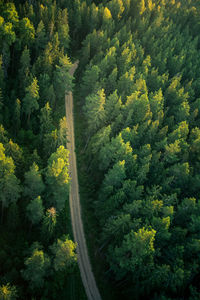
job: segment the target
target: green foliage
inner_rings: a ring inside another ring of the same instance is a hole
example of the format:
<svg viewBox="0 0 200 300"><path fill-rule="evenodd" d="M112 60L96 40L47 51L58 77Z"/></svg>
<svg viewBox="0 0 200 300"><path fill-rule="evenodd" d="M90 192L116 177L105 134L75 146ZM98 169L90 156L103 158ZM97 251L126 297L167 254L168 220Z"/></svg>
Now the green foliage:
<svg viewBox="0 0 200 300"><path fill-rule="evenodd" d="M38 55L41 50L44 50L45 46L45 45L47 41L46 33L44 24L42 20L41 19L37 27L35 34L35 44L36 50L38 53Z"/></svg>
<svg viewBox="0 0 200 300"><path fill-rule="evenodd" d="M62 48L63 46L65 50L66 49L69 47L69 33L68 16L68 12L66 8L59 12L58 19L58 35L61 45Z"/></svg>
<svg viewBox="0 0 200 300"><path fill-rule="evenodd" d="M22 101L22 107L23 111L27 117L29 123L31 113L38 109L39 107L38 101L37 101L39 98L39 88L37 83L37 79L35 77L32 82L25 90L25 96Z"/></svg>
<svg viewBox="0 0 200 300"><path fill-rule="evenodd" d="M136 278L142 276L144 272L150 274L153 266L153 258L155 250L154 247L154 242L156 231L154 230L147 230L143 228L138 230L138 232L134 232L132 231L127 235L125 237L121 247L115 249L116 260L119 264L121 268L120 272L122 272L121 276L117 275L121 277L126 275L128 271L135 275ZM127 255L129 259L127 261Z"/></svg>
<svg viewBox="0 0 200 300"><path fill-rule="evenodd" d="M72 81L73 77L70 75L69 70L71 66L71 64L68 57L66 56L63 57L60 57L58 66L57 64L56 67L56 69L54 73L54 88L56 95L57 99L63 99L65 92L68 92L72 90Z"/></svg>
<svg viewBox="0 0 200 300"><path fill-rule="evenodd" d="M19 169L23 166L24 162L23 153L22 149L15 143L11 140L5 145L6 149L6 155L7 155L12 158L14 162L16 167L16 171L20 172L19 171Z"/></svg>
<svg viewBox="0 0 200 300"><path fill-rule="evenodd" d="M15 166L12 158L5 155L5 150L3 146L4 145L0 143L0 188L2 192L0 196L0 200L2 205L2 210L3 212L3 207L8 207L10 203L16 202L20 196L20 193L21 189L19 183L19 181L14 174Z"/></svg>
<svg viewBox="0 0 200 300"><path fill-rule="evenodd" d="M95 93L98 88L98 82L100 70L98 66L94 65L87 70L86 71L82 79L83 81L82 89L83 95L88 96L86 95L90 94L93 90Z"/></svg>
<svg viewBox="0 0 200 300"><path fill-rule="evenodd" d="M53 153L50 157L48 161L48 165L46 173L46 180L48 187L48 202L50 205L54 205L57 210L59 211L63 209L68 196L69 184L69 179L70 181L68 167L69 163L68 161L69 151L64 148L64 146L60 146L55 153Z"/></svg>
<svg viewBox="0 0 200 300"><path fill-rule="evenodd" d="M87 10L94 14L95 8L101 18L101 22L96 18L96 26L92 27L84 39L82 30L78 36L82 43L79 68L80 99L83 109L85 124L83 139L89 137L85 147L86 155L85 164L95 192L93 205L98 222L98 226L96 230L99 234L96 240L108 266L104 267L110 283L113 279L120 298L131 299L149 298L156 299L180 299L186 297L190 298L193 292L195 297L198 276L199 258L197 254L199 234L199 218L197 217L200 181L199 176L199 70L200 62L198 36L195 16L200 9L196 1L123 1L113 0L96 6L88 3ZM87 15L83 12L79 6L80 16ZM89 26L82 18L82 26Z"/></svg>
<svg viewBox="0 0 200 300"><path fill-rule="evenodd" d="M41 220L43 216L43 210L44 210L41 197L39 195L38 197L32 200L31 201L27 206L26 209L26 213L28 218L31 222L34 225L38 224Z"/></svg>
<svg viewBox="0 0 200 300"><path fill-rule="evenodd" d="M45 134L49 133L52 129L53 125L52 123L53 123L52 117L51 108L48 102L47 102L44 107L44 108L41 109L40 118L40 130L41 138L43 139Z"/></svg>
<svg viewBox="0 0 200 300"><path fill-rule="evenodd" d="M65 93L72 90L72 77L70 73L71 63L67 54L70 44L68 17L68 11L64 4L59 1L47 1L30 3L22 1L1 1L0 2L0 187L1 193L0 200L1 204L0 241L2 248L0 252L1 276L0 299L28 298L55 299L58 292L61 298L71 297L72 289L61 290L60 286L70 286L72 274L66 276L64 271L60 270L56 276L51 276L56 272L47 255L43 252L39 242L43 242L46 249L58 239L60 235L69 233L65 223L65 218L58 215L56 211L61 211L66 205L68 198L69 181L68 166L68 151L62 146L66 144L66 122L64 105ZM72 242L68 238L67 244L70 251ZM26 255L25 266L21 273L23 261ZM30 221L29 235L27 228L27 221ZM16 295L15 283L20 287ZM28 284L23 284L23 279L27 280ZM71 273L76 272L71 266ZM33 242L31 249L27 250Z"/></svg>
<svg viewBox="0 0 200 300"><path fill-rule="evenodd" d="M0 299L3 300L13 300L17 299L17 290L15 286L11 286L10 284L8 284L0 286Z"/></svg>
<svg viewBox="0 0 200 300"><path fill-rule="evenodd" d="M125 8L124 9L123 1L121 0L115 0L109 3L108 4L111 11L111 13L114 19L116 19L116 20L121 18Z"/></svg>
<svg viewBox="0 0 200 300"><path fill-rule="evenodd" d="M125 161L121 161L117 163L113 166L113 168L109 170L108 174L106 174L104 184L109 187L109 186L114 187L118 187L121 183L126 177L124 166L125 166Z"/></svg>
<svg viewBox="0 0 200 300"><path fill-rule="evenodd" d="M39 171L39 167L37 166L35 162L34 162L29 171L25 173L24 190L24 195L30 197L28 198L33 199L38 196L43 192L45 187L43 182L42 177Z"/></svg>
<svg viewBox="0 0 200 300"><path fill-rule="evenodd" d="M22 53L20 60L19 78L20 84L20 95L24 96L24 90L30 83L31 76L30 71L30 66L31 68L30 61L30 51L26 46L24 50Z"/></svg>
<svg viewBox="0 0 200 300"><path fill-rule="evenodd" d="M103 88L102 90L100 90L95 94L89 95L91 96L86 97L86 101L84 109L85 113L85 117L87 118L88 122L88 129L89 133L93 133L96 131L104 124L105 116L104 106L105 102L105 96Z"/></svg>
<svg viewBox="0 0 200 300"><path fill-rule="evenodd" d="M21 123L21 102L18 98L15 103L15 106L13 118L13 123L16 133L19 131Z"/></svg>
<svg viewBox="0 0 200 300"><path fill-rule="evenodd" d="M30 289L35 290L42 288L44 284L45 278L48 274L48 270L50 266L50 260L48 256L41 250L36 247L32 250L32 251L31 255L24 260L25 268L21 272L24 279L29 282L29 285Z"/></svg>
<svg viewBox="0 0 200 300"><path fill-rule="evenodd" d="M79 59L77 91L76 100L84 121L83 136L84 144L83 155L87 163L83 167L91 180L88 184L94 193L89 202L98 227L93 229L100 252L106 280L115 287L119 298L130 299L199 299L198 279L199 275L199 241L200 131L199 126L200 96L199 9L198 0L182 1L123 0L99 1L49 1L38 2L0 1L0 179L2 224L0 231L2 249L0 257L2 267L1 274L3 287L9 297L16 297L14 287L4 283L19 284L19 298L24 299L34 297L45 299L55 299L69 283L67 272L74 269L66 258L70 252L75 262L75 246L67 237L64 241L60 238L61 218L68 196L69 188L68 151L62 146L66 144L66 123L64 105L65 93L73 89L69 54ZM25 262L23 278L29 282L29 290L22 284L19 271L22 267L23 254L35 239L43 241L46 249L52 244L53 259L52 266L39 245L34 247ZM26 220L21 217L25 213L32 224L42 224L41 228L34 225L30 236L25 235ZM11 234L18 230L17 239Z"/></svg>
<svg viewBox="0 0 200 300"><path fill-rule="evenodd" d="M23 45L29 45L34 40L35 36L35 30L33 25L28 18L25 17L19 21L19 30L20 38L19 43Z"/></svg>
<svg viewBox="0 0 200 300"><path fill-rule="evenodd" d="M66 124L66 117L62 117L64 118L60 119L59 126L59 128L51 131L51 132L45 134L44 137L43 142L43 146L44 156L48 158L49 158L50 154L54 152L56 152L57 148L58 148L61 146L66 144L67 131Z"/></svg>
<svg viewBox="0 0 200 300"><path fill-rule="evenodd" d="M68 273L73 269L73 267L77 261L77 258L75 253L76 245L72 241L67 238L66 238L63 240L58 239L56 243L53 243L55 244L51 246L51 251L53 252L54 256L54 267L55 271L64 271Z"/></svg>

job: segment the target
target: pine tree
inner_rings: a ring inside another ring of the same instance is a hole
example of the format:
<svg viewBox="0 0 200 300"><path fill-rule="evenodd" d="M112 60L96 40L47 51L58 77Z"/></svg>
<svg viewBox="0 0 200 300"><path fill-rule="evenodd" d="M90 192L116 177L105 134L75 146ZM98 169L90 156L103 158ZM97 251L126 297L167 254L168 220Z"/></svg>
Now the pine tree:
<svg viewBox="0 0 200 300"><path fill-rule="evenodd" d="M42 177L40 173L39 168L36 164L35 162L34 162L29 171L25 173L24 188L24 195L30 198L31 199L33 199L41 195L44 190L45 187L43 182Z"/></svg>
<svg viewBox="0 0 200 300"><path fill-rule="evenodd" d="M27 117L27 121L29 124L30 118L30 117L32 113L33 112L39 108L38 100L39 98L39 88L37 83L37 79L35 77L32 82L25 90L25 96L22 101L22 107L23 111Z"/></svg>
<svg viewBox="0 0 200 300"><path fill-rule="evenodd" d="M44 209L41 197L39 195L38 197L32 200L31 201L27 206L26 209L26 214L28 218L33 225L36 225L42 220L43 216L43 211Z"/></svg>
<svg viewBox="0 0 200 300"><path fill-rule="evenodd" d="M50 266L50 260L48 256L41 250L36 247L32 250L31 256L26 258L24 262L26 268L21 271L21 272L24 279L29 282L29 285L30 289L34 291L43 287L45 278L48 274L48 270Z"/></svg>
<svg viewBox="0 0 200 300"><path fill-rule="evenodd" d="M105 102L105 94L103 89L97 92L97 94L92 94L86 97L84 109L85 116L88 124L88 132L89 134L94 133L104 125L105 119L105 112L104 108Z"/></svg>
<svg viewBox="0 0 200 300"><path fill-rule="evenodd" d="M77 261L77 257L75 252L76 246L76 245L73 241L68 239L68 236L67 238L60 240L62 239L58 239L56 243L54 243L51 247L51 251L53 252L54 256L54 267L55 271L69 272L72 271L74 266Z"/></svg>
<svg viewBox="0 0 200 300"><path fill-rule="evenodd" d="M19 180L16 177L14 173L15 169L15 166L12 158L5 155L5 150L3 146L4 145L0 143L0 186L1 192L0 199L2 207L1 212L2 210L2 214L1 218L3 222L3 214L4 208L9 206L11 202L12 203L16 202L20 196L21 189Z"/></svg>

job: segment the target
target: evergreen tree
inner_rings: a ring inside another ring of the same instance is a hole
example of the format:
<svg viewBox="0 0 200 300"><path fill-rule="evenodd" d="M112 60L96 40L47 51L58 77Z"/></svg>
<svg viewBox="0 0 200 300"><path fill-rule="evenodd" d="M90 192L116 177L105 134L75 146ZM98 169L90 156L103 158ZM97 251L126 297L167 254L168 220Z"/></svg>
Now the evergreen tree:
<svg viewBox="0 0 200 300"><path fill-rule="evenodd" d="M41 197L39 195L38 197L32 200L31 201L27 206L26 209L26 213L28 218L31 222L34 225L38 224L41 220L43 216L43 210L44 210Z"/></svg>
<svg viewBox="0 0 200 300"><path fill-rule="evenodd" d="M77 258L75 252L76 246L72 241L67 238L66 238L63 240L58 239L56 243L54 243L51 247L51 251L53 252L54 256L54 267L55 271L60 271L71 272L71 271L77 260Z"/></svg>
<svg viewBox="0 0 200 300"><path fill-rule="evenodd" d="M26 46L24 50L22 53L20 60L19 78L20 88L20 96L23 97L24 97L24 91L26 87L30 84L31 77L30 70L30 51Z"/></svg>
<svg viewBox="0 0 200 300"><path fill-rule="evenodd" d="M87 120L88 126L88 132L89 134L94 133L103 125L104 125L105 117L104 104L105 106L105 96L103 88L102 90L97 91L97 94L93 94L86 97L84 109L85 116Z"/></svg>
<svg viewBox="0 0 200 300"><path fill-rule="evenodd" d="M47 102L45 106L41 109L40 118L40 131L41 139L43 139L45 134L49 134L47 133L51 132L53 126L53 122L51 114L51 108L48 102Z"/></svg>
<svg viewBox="0 0 200 300"><path fill-rule="evenodd" d="M36 164L37 163L33 163L33 165L31 166L29 171L25 173L24 190L24 195L30 197L28 198L33 199L40 195L44 190L45 187L43 182L42 177L40 173L39 168Z"/></svg>
<svg viewBox="0 0 200 300"><path fill-rule="evenodd" d="M54 88L56 95L57 99L63 99L66 92L68 92L72 90L72 81L73 77L70 75L69 70L71 66L71 64L68 57L66 56L63 57L60 57L58 66L57 64L56 67L56 69L54 73Z"/></svg>
<svg viewBox="0 0 200 300"><path fill-rule="evenodd" d="M41 250L36 247L32 250L32 251L31 255L24 260L25 268L21 272L24 279L29 282L29 285L30 289L34 291L43 287L45 278L48 274L48 270L50 266L50 260L48 256Z"/></svg>
<svg viewBox="0 0 200 300"><path fill-rule="evenodd" d="M5 149L1 143L0 144L0 185L2 193L1 192L0 199L2 207L2 215L1 217L3 222L3 214L4 208L9 206L11 202L12 203L16 202L20 196L21 186L20 188L19 181L14 174L15 168L15 166L12 158L5 155Z"/></svg>
<svg viewBox="0 0 200 300"><path fill-rule="evenodd" d="M25 90L25 96L22 101L22 107L23 111L27 117L27 119L29 124L30 118L30 117L32 113L33 112L39 108L38 100L39 98L39 88L37 83L37 79L35 77L32 82Z"/></svg>
<svg viewBox="0 0 200 300"><path fill-rule="evenodd" d="M70 181L68 167L69 163L68 161L69 151L64 148L64 146L60 146L55 153L52 154L48 160L48 165L46 175L46 182L48 186L48 202L50 205L54 205L55 208L59 211L61 211L64 207L68 196L69 186L69 179Z"/></svg>

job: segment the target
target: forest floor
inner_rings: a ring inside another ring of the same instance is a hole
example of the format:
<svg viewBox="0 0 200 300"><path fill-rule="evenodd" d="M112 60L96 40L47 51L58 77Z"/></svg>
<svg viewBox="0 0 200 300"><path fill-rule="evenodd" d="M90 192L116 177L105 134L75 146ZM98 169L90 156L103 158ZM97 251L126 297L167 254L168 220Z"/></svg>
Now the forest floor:
<svg viewBox="0 0 200 300"><path fill-rule="evenodd" d="M84 285L88 300L102 300L98 290L93 273L91 267L88 254L84 232L83 225L81 217L81 211L79 195L78 177L77 173L76 158L75 150L74 129L73 106L73 96L71 92L70 93L66 95L65 100L66 113L68 134L67 137L67 147L70 151L69 158L69 168L71 180L70 191L70 198L69 196L71 219L74 239L77 244L77 248L78 262L82 280ZM76 61L70 70L70 74L73 75L77 67L78 63Z"/></svg>

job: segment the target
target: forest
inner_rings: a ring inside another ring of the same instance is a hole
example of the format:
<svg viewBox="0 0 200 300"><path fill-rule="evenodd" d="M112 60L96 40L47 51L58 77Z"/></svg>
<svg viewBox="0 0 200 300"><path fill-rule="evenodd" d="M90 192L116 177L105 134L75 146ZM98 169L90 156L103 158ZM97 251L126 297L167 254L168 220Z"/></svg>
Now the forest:
<svg viewBox="0 0 200 300"><path fill-rule="evenodd" d="M58 299L72 299L65 293L73 274L78 273L76 248L70 228L68 197L70 182L68 152L66 145L67 132L64 103L65 92L74 90L79 109L76 123L82 122L81 134L83 142L82 165L88 179L92 199L88 205L88 214L93 214L96 222L94 239L96 250L102 262L102 276L117 293L115 299L186 300L196 300L200 299L200 115L200 5L198 0L113 0L109 1L57 0L7 1L0 0L0 196L0 299ZM79 59L79 65L74 78L68 73L74 59Z"/></svg>
<svg viewBox="0 0 200 300"><path fill-rule="evenodd" d="M0 128L0 190L1 214L0 237L0 299L56 299L58 292L61 300L66 298L66 293L63 287L77 267L76 244L71 240L66 213L69 187L68 157L69 153L66 147L66 122L64 106L64 92L72 89L72 78L69 74L71 63L68 55L69 43L69 30L67 9L60 8L55 2L47 1L43 3L39 1L31 5L27 2L23 4L19 1L0 1Z"/></svg>

